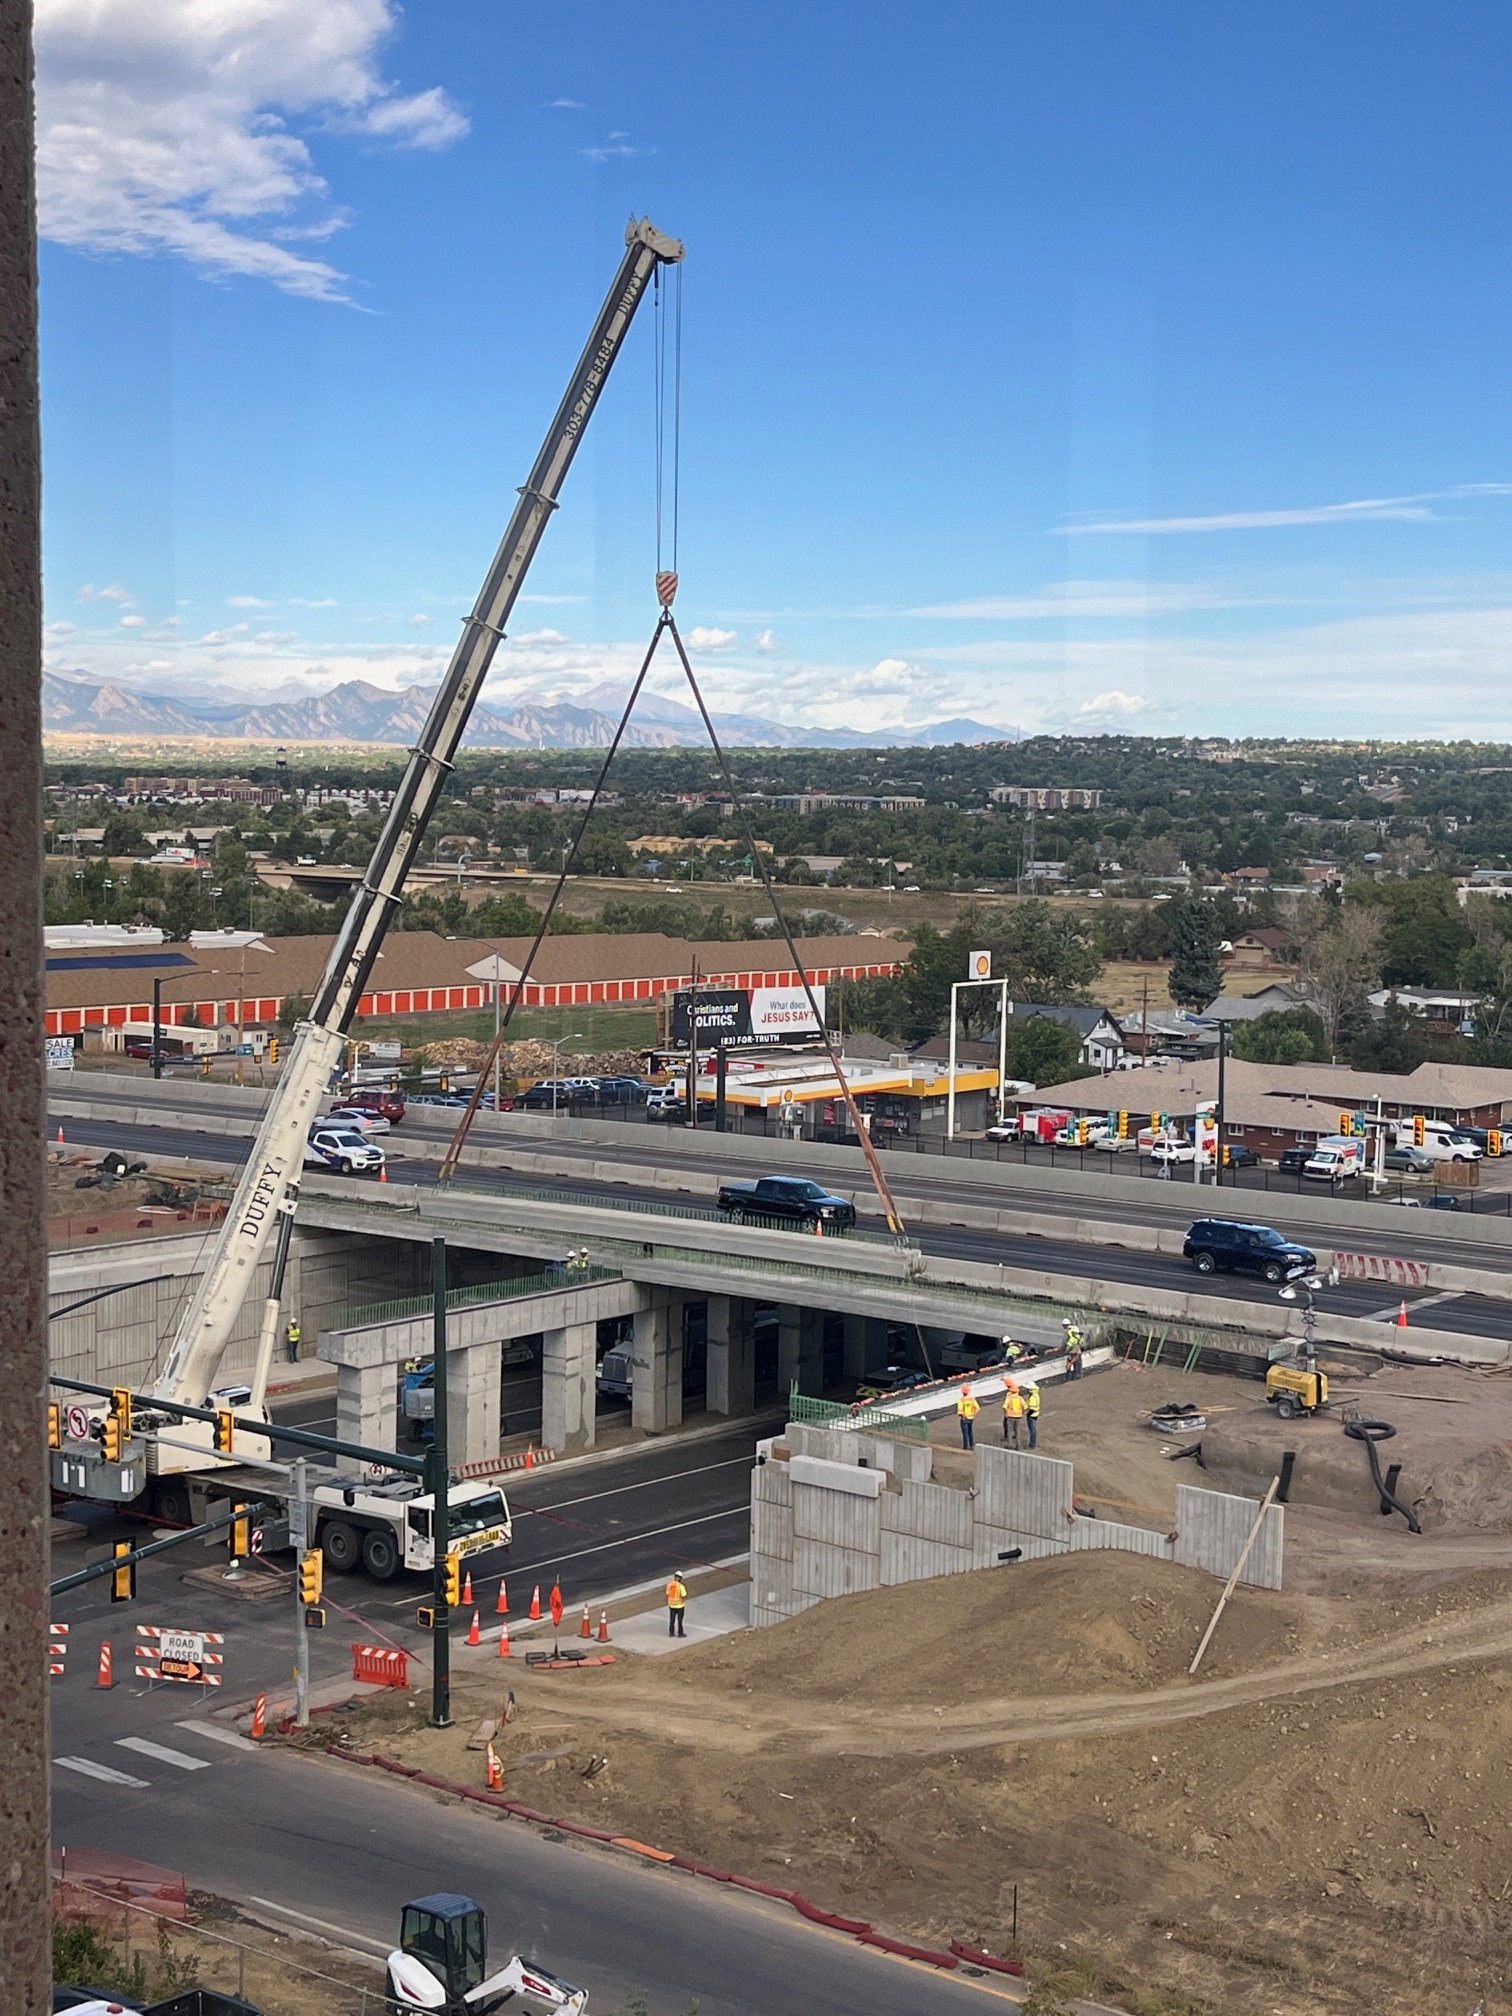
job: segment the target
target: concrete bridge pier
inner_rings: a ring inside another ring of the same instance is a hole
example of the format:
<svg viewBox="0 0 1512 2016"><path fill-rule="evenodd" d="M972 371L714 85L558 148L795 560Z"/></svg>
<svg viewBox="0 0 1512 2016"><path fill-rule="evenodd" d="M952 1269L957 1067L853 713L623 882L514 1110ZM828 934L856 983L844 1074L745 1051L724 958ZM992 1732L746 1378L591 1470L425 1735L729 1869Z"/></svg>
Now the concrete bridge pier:
<svg viewBox="0 0 1512 2016"><path fill-rule="evenodd" d="M888 1349L887 1326L881 1319L848 1314L844 1318L843 1370L847 1379L863 1379L886 1366Z"/></svg>
<svg viewBox="0 0 1512 2016"><path fill-rule="evenodd" d="M397 1407L395 1367L382 1363L370 1365L337 1365L337 1438L378 1449L393 1450L396 1445Z"/></svg>
<svg viewBox="0 0 1512 2016"><path fill-rule="evenodd" d="M675 1291L649 1289L649 1305L637 1311L634 1318L634 1375L632 1385L632 1426L646 1433L661 1433L679 1427L682 1421L683 1340L683 1297Z"/></svg>
<svg viewBox="0 0 1512 2016"><path fill-rule="evenodd" d="M448 1436L449 1460L452 1466L491 1459L498 1455L499 1443L501 1356L499 1346L493 1342L447 1352Z"/></svg>
<svg viewBox="0 0 1512 2016"><path fill-rule="evenodd" d="M573 1323L544 1332L542 1383L542 1446L564 1452L593 1447L596 1435L596 1405L597 1321Z"/></svg>
<svg viewBox="0 0 1512 2016"><path fill-rule="evenodd" d="M708 1411L734 1417L745 1416L755 1412L755 1305L748 1298L711 1294L707 1304L707 1348L706 1403Z"/></svg>
<svg viewBox="0 0 1512 2016"><path fill-rule="evenodd" d="M786 1395L795 1379L800 1392L815 1395L822 1394L824 1382L824 1310L783 1304L779 1310L778 1359L778 1393Z"/></svg>

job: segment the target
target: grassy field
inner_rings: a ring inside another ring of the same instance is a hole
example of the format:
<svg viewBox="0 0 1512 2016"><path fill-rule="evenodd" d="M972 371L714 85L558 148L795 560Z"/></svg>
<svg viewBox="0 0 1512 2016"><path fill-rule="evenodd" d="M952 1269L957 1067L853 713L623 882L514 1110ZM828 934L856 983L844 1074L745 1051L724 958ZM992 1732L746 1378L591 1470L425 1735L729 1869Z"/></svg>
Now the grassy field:
<svg viewBox="0 0 1512 2016"><path fill-rule="evenodd" d="M554 1041L568 1037L562 1044L563 1057L614 1050L645 1048L655 1042L655 1010L648 1006L595 1006L520 1011L510 1024L510 1039ZM495 1030L492 1009L422 1017L362 1021L358 1032L364 1040L401 1042L406 1048L441 1042L454 1036L489 1041Z"/></svg>

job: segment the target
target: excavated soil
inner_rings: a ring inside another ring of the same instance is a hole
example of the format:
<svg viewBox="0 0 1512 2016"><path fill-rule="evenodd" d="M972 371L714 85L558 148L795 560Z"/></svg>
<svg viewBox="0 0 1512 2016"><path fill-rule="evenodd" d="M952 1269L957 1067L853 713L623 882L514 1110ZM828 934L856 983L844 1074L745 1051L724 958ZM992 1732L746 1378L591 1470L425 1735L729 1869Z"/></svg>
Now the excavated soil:
<svg viewBox="0 0 1512 2016"><path fill-rule="evenodd" d="M480 1652L458 1662L455 1730L424 1729L422 1701L390 1696L349 1716L351 1741L463 1783L482 1784L485 1764L465 1738L513 1689L516 1712L498 1738L509 1793L530 1805L800 1890L821 1904L937 1945L957 1936L1009 1951L1013 1885L1031 1977L1079 1969L1066 1985L1149 2016L1421 2016L1506 2016L1512 2001L1512 1573L1479 1573L1404 1599L1239 1591L1195 1680L1185 1670L1220 1590L1212 1578L1144 1558L1091 1553L834 1600L778 1627L576 1674L540 1674Z"/></svg>

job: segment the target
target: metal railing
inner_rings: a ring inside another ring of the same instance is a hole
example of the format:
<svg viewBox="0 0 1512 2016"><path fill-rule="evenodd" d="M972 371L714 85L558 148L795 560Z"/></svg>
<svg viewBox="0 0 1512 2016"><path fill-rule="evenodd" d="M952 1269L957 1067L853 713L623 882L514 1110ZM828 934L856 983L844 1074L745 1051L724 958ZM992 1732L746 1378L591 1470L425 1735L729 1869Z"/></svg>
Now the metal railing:
<svg viewBox="0 0 1512 2016"><path fill-rule="evenodd" d="M790 1391L788 1402L788 1417L791 1421L824 1428L846 1429L883 1434L922 1443L929 1441L930 1425L926 1417L899 1417L874 1406L833 1402L800 1393L795 1384Z"/></svg>
<svg viewBox="0 0 1512 2016"><path fill-rule="evenodd" d="M445 1300L448 1311L518 1299L623 1278L618 1270L592 1261L583 1264L557 1265L535 1274L519 1276L448 1291ZM427 1293L376 1304L354 1306L343 1311L332 1328L342 1330L427 1316L434 1310L434 1297Z"/></svg>

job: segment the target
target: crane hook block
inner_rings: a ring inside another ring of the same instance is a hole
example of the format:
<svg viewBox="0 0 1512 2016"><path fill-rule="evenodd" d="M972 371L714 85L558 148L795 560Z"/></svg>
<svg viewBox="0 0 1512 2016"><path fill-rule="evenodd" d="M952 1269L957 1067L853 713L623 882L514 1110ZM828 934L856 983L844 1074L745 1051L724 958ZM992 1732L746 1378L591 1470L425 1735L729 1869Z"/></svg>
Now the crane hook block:
<svg viewBox="0 0 1512 2016"><path fill-rule="evenodd" d="M661 233L646 216L637 221L632 214L626 228L625 241L627 245L644 244L665 263L677 263L683 260L685 253L683 242Z"/></svg>
<svg viewBox="0 0 1512 2016"><path fill-rule="evenodd" d="M659 603L665 609L670 610L678 588L678 576L676 572L662 571L656 574L656 592Z"/></svg>

